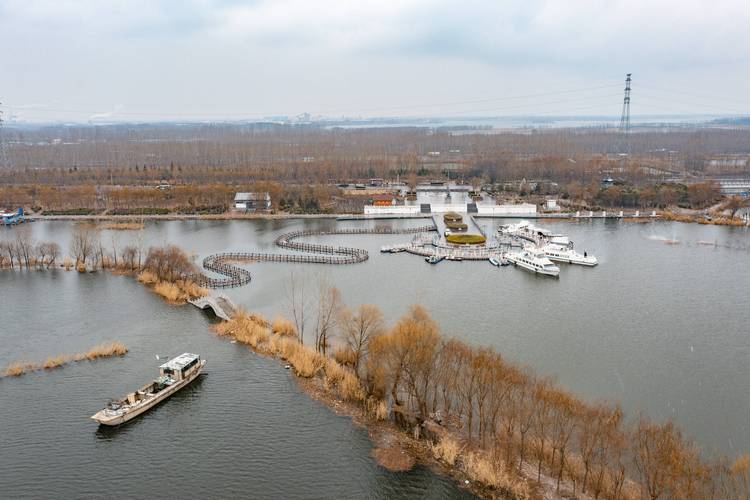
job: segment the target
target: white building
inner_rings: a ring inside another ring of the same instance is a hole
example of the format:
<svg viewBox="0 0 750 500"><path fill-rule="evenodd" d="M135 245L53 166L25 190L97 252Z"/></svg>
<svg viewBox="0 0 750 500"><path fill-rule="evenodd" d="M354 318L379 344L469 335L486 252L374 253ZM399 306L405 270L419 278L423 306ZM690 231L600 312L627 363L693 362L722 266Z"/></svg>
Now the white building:
<svg viewBox="0 0 750 500"><path fill-rule="evenodd" d="M254 212L260 210L271 210L271 198L269 192L239 192L235 194L234 203L235 210L241 210L247 212Z"/></svg>

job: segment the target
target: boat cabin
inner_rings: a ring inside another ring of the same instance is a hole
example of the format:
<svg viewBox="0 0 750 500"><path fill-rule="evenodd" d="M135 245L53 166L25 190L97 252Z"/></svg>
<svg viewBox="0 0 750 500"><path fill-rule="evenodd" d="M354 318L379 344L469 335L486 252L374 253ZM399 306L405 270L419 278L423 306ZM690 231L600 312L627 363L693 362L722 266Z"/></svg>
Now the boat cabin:
<svg viewBox="0 0 750 500"><path fill-rule="evenodd" d="M182 380L188 377L196 367L200 365L200 355L188 353L183 353L160 366L160 376L167 376L177 381Z"/></svg>

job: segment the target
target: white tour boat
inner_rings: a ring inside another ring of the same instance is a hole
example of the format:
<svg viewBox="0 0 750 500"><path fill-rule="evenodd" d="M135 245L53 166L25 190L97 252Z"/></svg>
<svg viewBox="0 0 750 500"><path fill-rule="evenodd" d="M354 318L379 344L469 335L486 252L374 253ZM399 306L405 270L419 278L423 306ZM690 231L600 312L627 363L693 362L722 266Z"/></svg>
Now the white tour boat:
<svg viewBox="0 0 750 500"><path fill-rule="evenodd" d="M504 225L498 228L498 232L502 235L521 238L538 244L560 235L555 234L550 230L534 226L528 220L523 220L515 224Z"/></svg>
<svg viewBox="0 0 750 500"><path fill-rule="evenodd" d="M566 237L553 237L549 242L541 248L548 259L556 261L587 266L596 266L598 262L597 258L585 252L583 255L574 250L573 242Z"/></svg>
<svg viewBox="0 0 750 500"><path fill-rule="evenodd" d="M198 377L206 363L199 355L188 353L183 353L160 366L160 376L155 380L145 385L136 391L128 394L121 400L109 402L106 407L90 417L101 425L114 426L124 423L152 408L184 387Z"/></svg>
<svg viewBox="0 0 750 500"><path fill-rule="evenodd" d="M549 260L541 250L528 248L518 252L509 252L506 256L509 262L528 270L540 274L558 277L560 270L553 262Z"/></svg>

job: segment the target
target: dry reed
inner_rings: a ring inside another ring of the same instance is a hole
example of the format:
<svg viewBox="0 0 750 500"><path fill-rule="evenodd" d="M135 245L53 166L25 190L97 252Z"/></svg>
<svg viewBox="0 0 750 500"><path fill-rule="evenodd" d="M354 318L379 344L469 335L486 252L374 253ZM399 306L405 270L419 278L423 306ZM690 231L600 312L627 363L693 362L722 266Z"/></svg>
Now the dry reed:
<svg viewBox="0 0 750 500"><path fill-rule="evenodd" d="M137 279L140 283L148 285L154 284L158 282L158 278L154 272L148 271L142 271L137 275Z"/></svg>
<svg viewBox="0 0 750 500"><path fill-rule="evenodd" d="M177 284L161 281L155 284L153 288L154 292L161 296L169 302L176 304L183 303L189 298Z"/></svg>
<svg viewBox="0 0 750 500"><path fill-rule="evenodd" d="M13 363L7 367L4 373L4 377L17 377L22 375L30 371L34 371L40 368L39 366L33 363L25 362L17 362Z"/></svg>
<svg viewBox="0 0 750 500"><path fill-rule="evenodd" d="M276 316L273 321L272 326L273 333L282 336L297 337L297 330L293 322L287 319L280 316Z"/></svg>
<svg viewBox="0 0 750 500"><path fill-rule="evenodd" d="M4 377L16 377L32 371L57 369L73 362L88 361L106 357L121 356L128 352L127 347L118 341L106 344L101 344L92 348L87 352L76 354L72 356L65 355L51 356L42 365L26 362L17 362L12 364L7 367L4 373Z"/></svg>
<svg viewBox="0 0 750 500"><path fill-rule="evenodd" d="M447 435L446 435L441 438L439 442L431 445L431 449L435 458L450 466L454 465L462 449L462 447L457 440Z"/></svg>
<svg viewBox="0 0 750 500"><path fill-rule="evenodd" d="M529 498L529 490L528 485L524 482L507 473L504 464L500 461L493 460L485 454L480 452L471 452L463 456L461 461L463 470L470 479L503 491L512 495L518 498Z"/></svg>
<svg viewBox="0 0 750 500"><path fill-rule="evenodd" d="M346 346L341 346L336 348L334 352L334 359L340 364L345 366L354 367L356 363L356 354L350 347Z"/></svg>
<svg viewBox="0 0 750 500"><path fill-rule="evenodd" d="M116 222L104 223L99 226L99 229L106 230L138 230L143 229L146 225L142 222L127 221L123 222Z"/></svg>

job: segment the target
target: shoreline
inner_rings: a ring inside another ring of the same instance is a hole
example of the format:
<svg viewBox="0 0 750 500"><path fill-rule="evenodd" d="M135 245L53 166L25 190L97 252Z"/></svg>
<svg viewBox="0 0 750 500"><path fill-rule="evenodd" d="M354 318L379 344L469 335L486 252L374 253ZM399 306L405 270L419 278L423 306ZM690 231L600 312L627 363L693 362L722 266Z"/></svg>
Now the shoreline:
<svg viewBox="0 0 750 500"><path fill-rule="evenodd" d="M26 220L30 222L45 221L90 221L94 222L115 221L123 222L134 221L188 221L281 220L326 220L359 221L414 220L429 218L436 214L424 214L411 216L397 215L374 216L370 215L342 213L320 214L292 214L288 213L262 214L248 214L227 213L223 214L170 214L114 215L99 214L85 215L40 215L36 214L26 215ZM631 215L613 216L576 217L563 214L533 214L519 215L515 214L491 216L478 215L474 217L496 219L525 219L548 220L566 222L601 220L618 220L626 222L645 223L660 221L704 225L710 225L736 227L750 227L750 224L746 223L740 219L731 219L724 217L715 218L710 220L696 215L677 215L668 211L660 211L656 216L642 215L637 218Z"/></svg>

